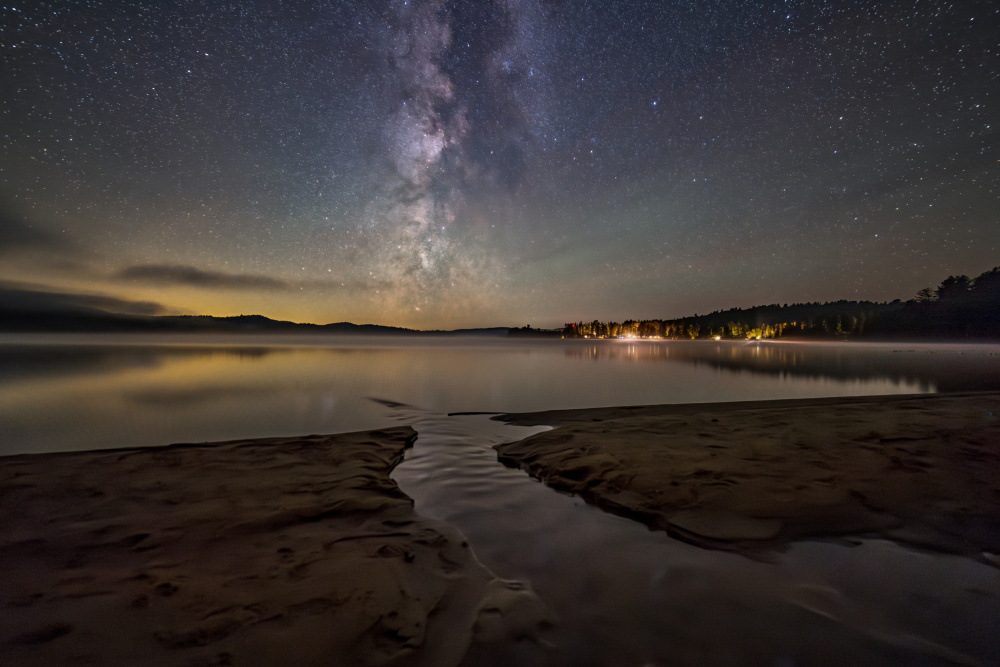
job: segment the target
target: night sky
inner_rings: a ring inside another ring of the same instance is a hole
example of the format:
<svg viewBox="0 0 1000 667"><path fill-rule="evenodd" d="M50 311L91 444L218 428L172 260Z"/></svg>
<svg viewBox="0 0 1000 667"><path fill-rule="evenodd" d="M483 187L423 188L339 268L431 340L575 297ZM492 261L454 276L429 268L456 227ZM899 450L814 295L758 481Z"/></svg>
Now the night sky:
<svg viewBox="0 0 1000 667"><path fill-rule="evenodd" d="M839 299L902 300L954 273L975 275L1000 264L1000 2L704 1L408 0L208 2L29 1L0 7L0 289L71 293L125 312L247 314L318 323L350 321L425 328L509 325L559 326L570 320L676 317L732 307Z"/></svg>

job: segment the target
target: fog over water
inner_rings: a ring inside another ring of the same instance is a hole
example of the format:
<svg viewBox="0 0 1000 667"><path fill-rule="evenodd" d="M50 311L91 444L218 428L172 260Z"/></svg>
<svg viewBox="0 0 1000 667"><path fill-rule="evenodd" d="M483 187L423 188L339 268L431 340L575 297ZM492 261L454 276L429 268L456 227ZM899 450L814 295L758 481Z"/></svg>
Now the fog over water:
<svg viewBox="0 0 1000 667"><path fill-rule="evenodd" d="M504 412L620 405L703 402L988 389L1000 387L1000 347L956 345L739 343L721 342L511 340L500 338L300 338L87 337L6 336L0 339L0 454L124 447L314 433L332 433L381 427L391 420L384 405L368 399L385 399L439 412L480 411Z"/></svg>

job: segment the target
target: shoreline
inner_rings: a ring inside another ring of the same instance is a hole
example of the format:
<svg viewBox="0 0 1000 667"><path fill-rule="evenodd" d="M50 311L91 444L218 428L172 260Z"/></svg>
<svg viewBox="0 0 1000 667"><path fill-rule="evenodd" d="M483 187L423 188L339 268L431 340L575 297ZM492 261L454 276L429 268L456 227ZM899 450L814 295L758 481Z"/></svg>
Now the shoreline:
<svg viewBox="0 0 1000 667"><path fill-rule="evenodd" d="M0 569L0 652L14 664L289 665L353 664L456 665L474 643L507 642L540 631L553 619L525 584L500 580L478 562L462 535L451 526L419 516L389 474L417 435L409 426L356 433L0 457Z"/></svg>
<svg viewBox="0 0 1000 667"><path fill-rule="evenodd" d="M1000 391L616 407L496 415L493 419L519 425L547 424L554 428L518 442L496 445L500 462L520 468L551 487L695 545L763 558L798 541L883 538L917 549L969 556L996 566L1000 561L1000 456Z"/></svg>

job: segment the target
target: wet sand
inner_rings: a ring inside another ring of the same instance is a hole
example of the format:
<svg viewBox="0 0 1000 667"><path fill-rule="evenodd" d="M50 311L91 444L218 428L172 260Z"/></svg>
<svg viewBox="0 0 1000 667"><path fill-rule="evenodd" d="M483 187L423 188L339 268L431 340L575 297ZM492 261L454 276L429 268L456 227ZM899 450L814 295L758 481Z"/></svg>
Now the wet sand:
<svg viewBox="0 0 1000 667"><path fill-rule="evenodd" d="M445 524L420 517L389 475L415 437L413 429L402 427L369 432L166 447L0 457L0 651L4 664L21 665L451 665L459 663L472 643L507 642L535 633L552 619L532 592L520 583L498 580L475 559L460 533Z"/></svg>
<svg viewBox="0 0 1000 667"><path fill-rule="evenodd" d="M882 538L920 549L970 556L997 566L1000 560L1000 392L965 394L871 397L605 408L501 415L494 418L521 425L549 424L557 428L520 441L496 446L501 462L522 468L555 489L576 494L609 511L635 519L676 538L706 548L733 551L760 558L800 540Z"/></svg>

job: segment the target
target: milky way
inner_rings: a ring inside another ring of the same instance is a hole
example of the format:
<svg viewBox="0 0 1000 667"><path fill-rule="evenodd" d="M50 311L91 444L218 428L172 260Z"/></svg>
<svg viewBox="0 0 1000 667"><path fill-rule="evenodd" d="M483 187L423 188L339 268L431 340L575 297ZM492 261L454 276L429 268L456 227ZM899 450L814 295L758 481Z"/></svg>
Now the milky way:
<svg viewBox="0 0 1000 667"><path fill-rule="evenodd" d="M396 14L386 41L387 53L396 81L394 108L385 125L385 147L393 168L381 194L366 211L365 223L374 233L371 271L390 310L435 305L442 299L468 305L465 298L467 289L484 296L483 274L490 263L485 255L474 256L454 240L462 199L463 142L470 129L465 109L456 101L453 82L439 64L451 43L451 33L442 2L399 2L393 8Z"/></svg>
<svg viewBox="0 0 1000 667"><path fill-rule="evenodd" d="M300 321L368 321L425 328L502 325L557 326L570 319L666 318L736 306L838 299L903 300L951 273L977 274L1000 263L1000 52L1000 9L994 1L897 3L796 1L684 3L538 0L207 3L61 1L0 7L0 287L86 295L88 302L223 315L255 312Z"/></svg>

